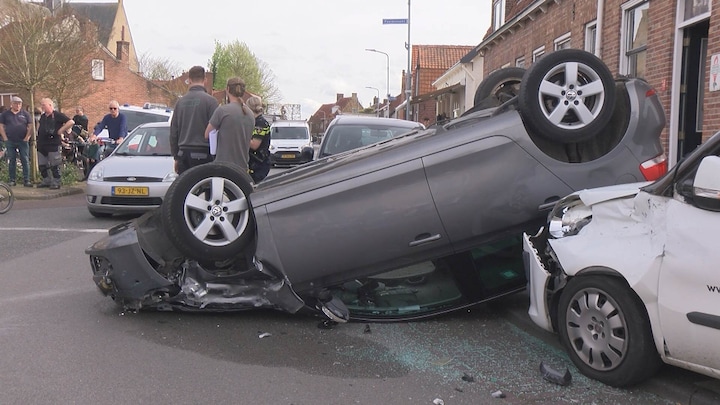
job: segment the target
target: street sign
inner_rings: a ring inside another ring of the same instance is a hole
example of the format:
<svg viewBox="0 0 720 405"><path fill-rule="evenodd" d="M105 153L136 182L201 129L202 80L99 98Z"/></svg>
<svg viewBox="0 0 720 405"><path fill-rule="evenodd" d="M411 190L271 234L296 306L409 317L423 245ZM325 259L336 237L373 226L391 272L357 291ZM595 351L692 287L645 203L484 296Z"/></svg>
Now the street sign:
<svg viewBox="0 0 720 405"><path fill-rule="evenodd" d="M404 18L402 19L383 19L382 22L384 24L408 24L408 19Z"/></svg>

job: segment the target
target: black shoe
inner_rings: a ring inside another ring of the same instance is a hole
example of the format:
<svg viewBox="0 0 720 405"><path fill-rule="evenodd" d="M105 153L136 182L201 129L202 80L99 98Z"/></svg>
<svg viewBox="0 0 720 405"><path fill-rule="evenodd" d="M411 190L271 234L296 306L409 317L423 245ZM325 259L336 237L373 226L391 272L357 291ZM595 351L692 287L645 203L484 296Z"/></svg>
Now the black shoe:
<svg viewBox="0 0 720 405"><path fill-rule="evenodd" d="M55 190L60 189L60 185L58 184L51 184L49 188L53 190Z"/></svg>
<svg viewBox="0 0 720 405"><path fill-rule="evenodd" d="M23 186L26 187L33 187L33 184L31 182L27 181L23 183Z"/></svg>
<svg viewBox="0 0 720 405"><path fill-rule="evenodd" d="M39 183L41 184L38 184L37 188L46 188L50 187L50 184L43 183Z"/></svg>
<svg viewBox="0 0 720 405"><path fill-rule="evenodd" d="M16 186L16 182L14 181L9 181L8 184L10 186Z"/></svg>

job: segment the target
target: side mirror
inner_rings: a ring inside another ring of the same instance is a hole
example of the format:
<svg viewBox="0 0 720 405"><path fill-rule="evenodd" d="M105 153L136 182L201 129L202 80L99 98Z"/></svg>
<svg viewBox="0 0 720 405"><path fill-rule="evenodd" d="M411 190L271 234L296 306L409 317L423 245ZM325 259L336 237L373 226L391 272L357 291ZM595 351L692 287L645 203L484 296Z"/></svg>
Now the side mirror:
<svg viewBox="0 0 720 405"><path fill-rule="evenodd" d="M699 208L714 211L720 211L720 157L712 155L703 158L697 170L693 184L692 194L694 204Z"/></svg>

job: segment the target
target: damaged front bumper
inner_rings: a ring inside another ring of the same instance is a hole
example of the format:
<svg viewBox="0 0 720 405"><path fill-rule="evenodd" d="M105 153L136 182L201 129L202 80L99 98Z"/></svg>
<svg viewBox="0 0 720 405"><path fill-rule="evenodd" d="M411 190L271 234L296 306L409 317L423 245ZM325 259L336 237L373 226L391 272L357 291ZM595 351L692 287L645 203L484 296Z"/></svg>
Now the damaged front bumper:
<svg viewBox="0 0 720 405"><path fill-rule="evenodd" d="M550 311L550 306L551 292L549 286L553 275L548 271L540 256L540 253L533 243L533 239L538 238L543 234L542 229L537 235L532 237L524 233L523 236L523 258L525 270L528 282L528 291L530 298L530 302L528 313L533 322L540 327L548 331L553 332L553 326Z"/></svg>
<svg viewBox="0 0 720 405"><path fill-rule="evenodd" d="M253 258L239 257L230 263L226 263L220 268L186 259L179 254L161 232L158 218L150 213L135 221L122 224L111 229L108 235L85 250L89 256L94 281L102 293L127 309L138 310L142 308L150 308L158 310L175 310L234 311L259 308L270 308L295 313L305 305L302 299L294 292L286 278L273 276L263 271L262 265Z"/></svg>

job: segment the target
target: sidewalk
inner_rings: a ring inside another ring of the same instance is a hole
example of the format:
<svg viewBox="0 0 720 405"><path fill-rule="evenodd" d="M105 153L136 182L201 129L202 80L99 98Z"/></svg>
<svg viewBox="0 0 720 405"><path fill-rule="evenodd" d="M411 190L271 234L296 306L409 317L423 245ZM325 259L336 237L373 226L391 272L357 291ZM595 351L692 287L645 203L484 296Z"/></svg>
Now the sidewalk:
<svg viewBox="0 0 720 405"><path fill-rule="evenodd" d="M22 186L22 184L18 184L17 186L11 187L14 195L17 200L42 200L51 199L74 194L85 193L85 182L77 182L70 186L62 186L60 189L52 190L48 188L26 187Z"/></svg>

